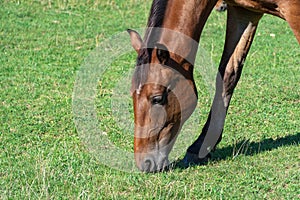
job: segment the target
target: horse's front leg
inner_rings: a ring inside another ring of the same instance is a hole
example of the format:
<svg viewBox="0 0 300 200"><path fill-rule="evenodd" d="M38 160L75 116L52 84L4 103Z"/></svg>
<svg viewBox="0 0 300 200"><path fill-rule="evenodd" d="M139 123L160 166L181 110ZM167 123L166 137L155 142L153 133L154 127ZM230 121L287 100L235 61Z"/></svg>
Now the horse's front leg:
<svg viewBox="0 0 300 200"><path fill-rule="evenodd" d="M262 16L262 14L249 11L239 7L228 6L227 28L226 33L226 39L222 57L216 79L216 90L214 100L206 123L202 130L202 132L198 138L188 149L184 159L184 164L188 164L193 163L197 164L208 161L206 160L210 155L210 153L220 141L221 139L223 129L226 115L232 95L240 77L245 59L250 48L259 21Z"/></svg>

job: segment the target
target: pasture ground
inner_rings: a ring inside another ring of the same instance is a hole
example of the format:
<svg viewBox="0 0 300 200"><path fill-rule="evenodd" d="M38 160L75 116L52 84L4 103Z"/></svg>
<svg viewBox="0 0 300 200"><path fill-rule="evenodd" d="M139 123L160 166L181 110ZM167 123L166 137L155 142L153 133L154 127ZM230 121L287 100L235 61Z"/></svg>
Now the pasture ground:
<svg viewBox="0 0 300 200"><path fill-rule="evenodd" d="M300 135L300 48L290 29L284 21L271 16L264 16L261 22L253 45L246 62L241 80L235 92L227 119L222 142L213 156L213 160L205 166L195 166L184 169L174 169L165 173L150 174L121 172L103 165L93 157L82 143L75 128L72 111L72 93L77 71L89 53L100 43L112 35L130 28L145 27L151 1L134 0L126 1L76 0L6 1L1 0L0 5L0 114L0 199L229 199L300 199L300 159L299 147ZM101 126L115 142L124 148L132 149L132 136L124 137L119 134L118 124L112 121L110 114L112 89L124 70L130 70L136 54L132 52L114 63L115 68L106 75L98 88L97 105L98 117L103 122ZM201 45L209 54L214 63L218 63L222 51L226 13L213 12L206 26L201 39ZM203 83L200 76L198 81L200 116L200 123L204 124L209 107L209 94L200 88ZM194 130L200 131L201 127Z"/></svg>

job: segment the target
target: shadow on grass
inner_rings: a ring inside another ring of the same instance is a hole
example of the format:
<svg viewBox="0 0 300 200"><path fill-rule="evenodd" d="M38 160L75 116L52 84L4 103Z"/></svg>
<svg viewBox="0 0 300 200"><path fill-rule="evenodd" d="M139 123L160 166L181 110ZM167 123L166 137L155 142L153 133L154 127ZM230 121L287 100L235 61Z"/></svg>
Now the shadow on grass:
<svg viewBox="0 0 300 200"><path fill-rule="evenodd" d="M249 140L244 140L240 141L236 144L225 147L219 149L217 148L215 152L212 153L212 157L209 161L216 161L225 160L229 158L234 158L240 155L251 156L264 152L269 151L285 146L299 145L300 143L300 132L299 132L294 135L288 135L288 136L275 139L275 140L271 138L265 139L259 142L249 142ZM200 164L193 164L189 163L188 165L183 163L183 160L178 160L171 164L172 165L171 169L184 169L191 166L204 165L205 165L209 162L205 162Z"/></svg>

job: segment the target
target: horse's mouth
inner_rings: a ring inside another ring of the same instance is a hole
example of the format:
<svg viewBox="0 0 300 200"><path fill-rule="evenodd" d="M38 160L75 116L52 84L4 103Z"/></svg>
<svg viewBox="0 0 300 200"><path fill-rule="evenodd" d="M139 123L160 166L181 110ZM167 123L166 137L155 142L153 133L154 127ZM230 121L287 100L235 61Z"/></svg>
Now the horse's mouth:
<svg viewBox="0 0 300 200"><path fill-rule="evenodd" d="M170 163L167 157L162 159L157 162L156 162L154 158L149 157L147 158L146 158L142 164L141 163L140 170L143 172L149 173L153 173L167 171L169 169L169 165Z"/></svg>

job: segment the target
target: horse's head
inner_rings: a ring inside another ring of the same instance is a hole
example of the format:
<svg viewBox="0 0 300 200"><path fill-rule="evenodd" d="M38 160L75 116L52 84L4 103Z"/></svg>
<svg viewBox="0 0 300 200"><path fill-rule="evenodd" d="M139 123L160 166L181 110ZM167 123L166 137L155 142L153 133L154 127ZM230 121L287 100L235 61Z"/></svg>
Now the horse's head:
<svg viewBox="0 0 300 200"><path fill-rule="evenodd" d="M135 123L134 134L134 150L136 165L141 171L152 172L163 170L169 165L168 156L173 146L177 136L184 122L191 114L195 108L197 100L197 96L194 81L192 75L193 66L183 58L169 51L165 45L157 43L152 46L146 46L136 31L129 30L132 45L138 54L137 65L133 76L131 92L134 105L134 119Z"/></svg>

